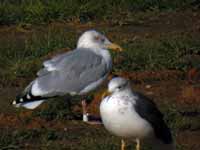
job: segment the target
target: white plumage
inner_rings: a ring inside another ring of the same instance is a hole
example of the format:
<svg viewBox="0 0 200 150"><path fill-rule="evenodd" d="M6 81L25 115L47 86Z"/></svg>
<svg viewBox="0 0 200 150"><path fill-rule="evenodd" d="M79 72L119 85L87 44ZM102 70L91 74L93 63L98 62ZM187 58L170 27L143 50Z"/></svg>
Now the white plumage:
<svg viewBox="0 0 200 150"><path fill-rule="evenodd" d="M137 150L141 149L140 148L139 140L147 140L151 141L155 149L164 150L173 150L174 147L170 131L164 122L162 115L158 109L157 109L155 104L149 99L131 90L130 84L127 80L123 78L118 77L111 80L108 85L108 92L112 94L108 96L103 99L100 105L100 112L103 123L106 129L113 134L122 138L129 138L136 139L137 143ZM124 150L124 141L123 141L122 149Z"/></svg>
<svg viewBox="0 0 200 150"><path fill-rule="evenodd" d="M113 93L110 97L107 97L101 102L100 109L102 120L105 127L108 130L115 135L122 137L129 138L144 138L148 135L150 135L154 132L151 126L147 121L140 117L138 113L136 111L133 106L136 102L137 97L133 95L133 94L130 89L125 89L125 90Z"/></svg>

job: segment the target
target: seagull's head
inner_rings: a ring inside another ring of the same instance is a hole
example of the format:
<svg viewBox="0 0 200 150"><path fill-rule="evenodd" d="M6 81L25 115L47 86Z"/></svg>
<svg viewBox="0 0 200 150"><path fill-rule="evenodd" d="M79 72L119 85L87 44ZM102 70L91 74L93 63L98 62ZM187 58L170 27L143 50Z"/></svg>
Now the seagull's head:
<svg viewBox="0 0 200 150"><path fill-rule="evenodd" d="M125 89L129 89L130 88L129 81L127 79L120 77L116 77L114 78L109 82L108 87L108 91L109 93L113 93L125 90Z"/></svg>
<svg viewBox="0 0 200 150"><path fill-rule="evenodd" d="M122 48L116 44L115 44L111 42L102 34L94 30L89 30L85 32L80 36L80 37L77 44L77 48L94 49L110 49L120 51L122 51Z"/></svg>

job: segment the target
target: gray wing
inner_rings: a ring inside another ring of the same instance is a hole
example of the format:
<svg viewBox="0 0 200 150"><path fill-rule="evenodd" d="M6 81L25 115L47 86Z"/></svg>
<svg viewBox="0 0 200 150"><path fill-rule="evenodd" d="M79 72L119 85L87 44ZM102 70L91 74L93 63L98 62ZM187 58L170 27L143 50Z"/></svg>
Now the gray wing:
<svg viewBox="0 0 200 150"><path fill-rule="evenodd" d="M36 95L45 96L52 96L64 94L69 93L74 93L78 94L85 88L89 85L90 85L100 80L105 78L105 76L109 73L110 69L107 66L107 65L101 56L99 56L92 52L88 50L75 50L70 52L69 52L56 57L50 60L44 62L44 69L40 70L38 73L38 77L34 82L32 86L32 93Z"/></svg>
<svg viewBox="0 0 200 150"><path fill-rule="evenodd" d="M73 56L74 55L74 51L72 51L62 54L59 55L52 58L52 59L46 61L45 60L43 64L44 68L43 68L37 72L38 77L39 76L42 76L50 72L50 71L59 70L59 69L62 70L62 67L66 64L65 62L69 61Z"/></svg>
<svg viewBox="0 0 200 150"><path fill-rule="evenodd" d="M152 126L154 130L156 137L161 140L166 144L170 144L173 141L170 129L168 128L164 121L163 115L162 114L158 109L153 101L147 97L137 92L133 93L138 96L138 99L135 106L134 106L138 114L143 118L149 122Z"/></svg>

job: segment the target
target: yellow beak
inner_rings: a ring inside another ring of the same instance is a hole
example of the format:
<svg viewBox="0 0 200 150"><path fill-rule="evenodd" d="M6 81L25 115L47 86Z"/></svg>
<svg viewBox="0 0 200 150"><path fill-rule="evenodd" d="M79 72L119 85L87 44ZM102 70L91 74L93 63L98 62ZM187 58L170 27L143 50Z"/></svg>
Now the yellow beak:
<svg viewBox="0 0 200 150"><path fill-rule="evenodd" d="M114 43L112 43L108 45L107 46L106 48L113 50L119 51L123 51L123 49L118 45Z"/></svg>
<svg viewBox="0 0 200 150"><path fill-rule="evenodd" d="M108 96L112 94L110 92L106 90L104 93L103 91L102 98L103 99Z"/></svg>

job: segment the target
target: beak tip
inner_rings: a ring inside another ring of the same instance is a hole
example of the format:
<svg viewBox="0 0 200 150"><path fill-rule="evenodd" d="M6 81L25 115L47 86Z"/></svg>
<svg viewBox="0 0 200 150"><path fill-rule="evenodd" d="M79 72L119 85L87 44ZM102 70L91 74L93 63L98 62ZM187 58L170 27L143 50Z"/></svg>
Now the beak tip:
<svg viewBox="0 0 200 150"><path fill-rule="evenodd" d="M118 45L114 43L113 43L109 45L108 48L114 50L121 52L124 50Z"/></svg>
<svg viewBox="0 0 200 150"><path fill-rule="evenodd" d="M109 91L105 91L105 93L104 91L101 97L103 98L101 99L103 99L110 95L111 93Z"/></svg>
<svg viewBox="0 0 200 150"><path fill-rule="evenodd" d="M120 48L119 51L122 52L123 50L124 49Z"/></svg>

